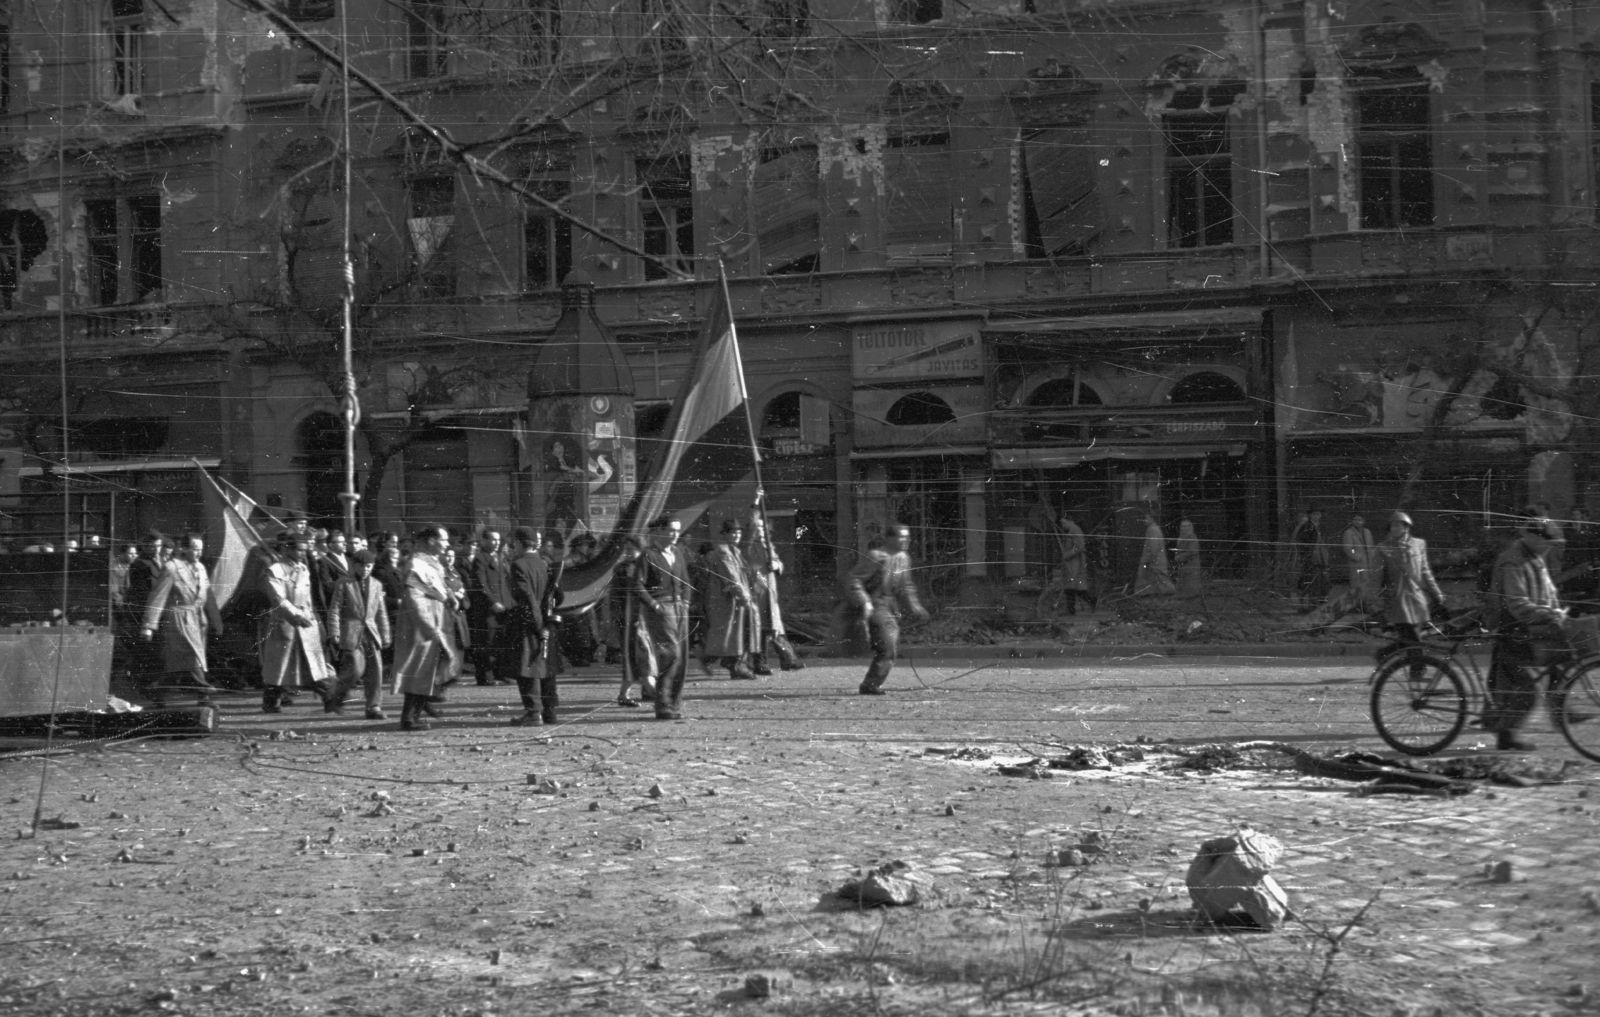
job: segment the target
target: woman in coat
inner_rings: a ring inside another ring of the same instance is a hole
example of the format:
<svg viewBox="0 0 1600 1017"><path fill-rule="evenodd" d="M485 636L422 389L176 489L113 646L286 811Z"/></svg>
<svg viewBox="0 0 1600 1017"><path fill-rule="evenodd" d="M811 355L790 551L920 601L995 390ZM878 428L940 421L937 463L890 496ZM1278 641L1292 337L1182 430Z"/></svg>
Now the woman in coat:
<svg viewBox="0 0 1600 1017"><path fill-rule="evenodd" d="M759 630L755 603L747 581L748 568L739 546L743 533L742 524L736 519L727 519L721 527L721 540L705 559L707 583L705 598L707 629L703 655L707 662L714 657L729 669L731 678L752 680L757 675L747 666L746 657L758 651Z"/></svg>
<svg viewBox="0 0 1600 1017"><path fill-rule="evenodd" d="M1182 517L1174 555L1177 588L1180 596L1188 598L1202 596L1203 577L1200 553L1200 543L1192 521Z"/></svg>
<svg viewBox="0 0 1600 1017"><path fill-rule="evenodd" d="M1133 592L1135 596L1162 595L1173 593L1175 589L1171 579L1163 532L1153 515L1146 515L1146 527Z"/></svg>

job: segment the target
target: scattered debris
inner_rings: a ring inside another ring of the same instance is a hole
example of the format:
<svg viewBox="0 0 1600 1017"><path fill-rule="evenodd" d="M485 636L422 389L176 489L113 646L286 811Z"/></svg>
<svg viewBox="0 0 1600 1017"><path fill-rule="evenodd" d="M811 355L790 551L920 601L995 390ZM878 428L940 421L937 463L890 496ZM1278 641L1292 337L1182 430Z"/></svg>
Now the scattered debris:
<svg viewBox="0 0 1600 1017"><path fill-rule="evenodd" d="M946 804L944 811L944 815L948 817L952 817L956 815L956 810L954 804Z"/></svg>
<svg viewBox="0 0 1600 1017"><path fill-rule="evenodd" d="M1228 744L1209 744L1196 747L1188 751L1179 750L1180 759L1165 768L1174 769L1195 770L1206 774L1220 770L1237 768L1244 764L1245 758L1235 746Z"/></svg>
<svg viewBox="0 0 1600 1017"><path fill-rule="evenodd" d="M747 997L757 999L765 999L777 994L785 989L787 984L786 980L776 975L763 972L759 972L747 976L744 985L744 993Z"/></svg>
<svg viewBox="0 0 1600 1017"><path fill-rule="evenodd" d="M1025 762L1018 764L1000 764L997 769L999 774L1004 776L1023 777L1030 779L1051 779L1054 775L1050 771L1048 760L1041 757L1035 757Z"/></svg>
<svg viewBox="0 0 1600 1017"><path fill-rule="evenodd" d="M935 747L931 746L924 749L924 755L941 755L953 760L978 761L989 760L992 756L991 750L975 746L964 746L952 748Z"/></svg>
<svg viewBox="0 0 1600 1017"><path fill-rule="evenodd" d="M37 826L41 829L54 830L72 830L81 828L82 824L76 821L68 820L60 816L40 819Z"/></svg>
<svg viewBox="0 0 1600 1017"><path fill-rule="evenodd" d="M1490 882L1498 884L1508 884L1514 881L1514 869L1512 863L1508 860L1502 860L1486 867L1486 876Z"/></svg>
<svg viewBox="0 0 1600 1017"><path fill-rule="evenodd" d="M647 793L650 797L658 799L663 797L665 793L659 782L652 784Z"/></svg>
<svg viewBox="0 0 1600 1017"><path fill-rule="evenodd" d="M933 886L933 878L912 863L901 860L894 860L872 869L861 879L848 882L839 889L838 894L843 899L859 901L863 906L880 906L887 905L902 906L918 903Z"/></svg>
<svg viewBox="0 0 1600 1017"><path fill-rule="evenodd" d="M759 902L753 902L750 907L748 914L754 918L764 917L766 913L763 905Z"/></svg>
<svg viewBox="0 0 1600 1017"><path fill-rule="evenodd" d="M1063 867L1083 867L1089 864L1088 858L1078 847L1061 849L1056 853L1057 863Z"/></svg>
<svg viewBox="0 0 1600 1017"><path fill-rule="evenodd" d="M1286 894L1269 874L1284 850L1280 841L1242 825L1237 833L1203 842L1186 875L1186 887L1195 906L1212 922L1224 922L1235 909L1241 909L1260 929L1271 930L1291 915Z"/></svg>

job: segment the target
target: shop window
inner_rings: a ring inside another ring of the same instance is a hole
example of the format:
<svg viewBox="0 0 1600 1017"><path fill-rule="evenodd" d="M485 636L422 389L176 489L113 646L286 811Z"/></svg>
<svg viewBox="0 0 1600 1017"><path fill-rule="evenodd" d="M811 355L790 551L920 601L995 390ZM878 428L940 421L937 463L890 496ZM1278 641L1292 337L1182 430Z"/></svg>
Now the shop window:
<svg viewBox="0 0 1600 1017"><path fill-rule="evenodd" d="M147 16L143 0L109 0L103 7L101 68L102 96L110 101L131 95L142 95L146 89L146 47L148 40Z"/></svg>
<svg viewBox="0 0 1600 1017"><path fill-rule="evenodd" d="M48 233L42 219L30 210L0 210L0 310L15 310L17 292L22 277L48 245Z"/></svg>
<svg viewBox="0 0 1600 1017"><path fill-rule="evenodd" d="M920 426L935 425L955 421L955 413L945 400L930 392L914 392L901 398L891 405L886 415L886 420L889 424L899 426Z"/></svg>
<svg viewBox="0 0 1600 1017"><path fill-rule="evenodd" d="M558 0L520 0L520 6L515 9L516 20L511 33L516 40L516 51L520 64L525 67L547 67L555 63L559 57L561 29L561 9Z"/></svg>
<svg viewBox="0 0 1600 1017"><path fill-rule="evenodd" d="M1170 404L1192 404L1242 402L1246 399L1245 392L1237 382L1225 375L1215 372L1199 372L1187 376L1174 385L1167 398Z"/></svg>
<svg viewBox="0 0 1600 1017"><path fill-rule="evenodd" d="M1366 85L1357 93L1359 178L1362 228L1391 229L1432 225L1434 213L1430 100L1427 83L1412 80L1414 71L1403 78Z"/></svg>
<svg viewBox="0 0 1600 1017"><path fill-rule="evenodd" d="M84 204L87 247L87 277L90 303L99 306L126 303L138 303L158 298L162 283L161 199L153 194L122 198L86 200Z"/></svg>
<svg viewBox="0 0 1600 1017"><path fill-rule="evenodd" d="M454 222L455 182L453 175L416 177L409 182L408 191L409 216L407 222L419 292L425 298L442 299L454 296L455 288L454 255L451 236Z"/></svg>
<svg viewBox="0 0 1600 1017"><path fill-rule="evenodd" d="M644 251L666 263L685 275L693 275L694 239L693 208L688 155L676 155L638 164L639 196ZM664 279L672 276L668 269L656 261L645 261L646 280Z"/></svg>
<svg viewBox="0 0 1600 1017"><path fill-rule="evenodd" d="M1071 376L1042 383L1031 392L1027 400L1028 406L1066 408L1075 407L1088 407L1104 405L1101 397L1095 389L1082 383L1076 377Z"/></svg>
<svg viewBox="0 0 1600 1017"><path fill-rule="evenodd" d="M886 226L887 255L892 260L949 259L952 241L952 157L950 131L920 129L914 132L897 132L888 136L884 162L883 179L887 189Z"/></svg>
<svg viewBox="0 0 1600 1017"><path fill-rule="evenodd" d="M832 445L830 409L828 400L793 390L773 397L763 410L760 432L761 441L768 450L780 455L794 455L809 454L820 451Z"/></svg>
<svg viewBox="0 0 1600 1017"><path fill-rule="evenodd" d="M1096 191L1097 166L1085 127L1049 127L1023 130L1019 164L1023 194L1024 235L1025 252L1028 258L1071 257L1087 255L1089 242L1100 230L1101 220Z"/></svg>
<svg viewBox="0 0 1600 1017"><path fill-rule="evenodd" d="M763 275L808 273L817 271L820 266L820 197L817 149L812 144L763 148L756 168L752 211Z"/></svg>
<svg viewBox="0 0 1600 1017"><path fill-rule="evenodd" d="M943 15L943 0L892 0L892 19L896 22L904 24L926 24L940 19Z"/></svg>
<svg viewBox="0 0 1600 1017"><path fill-rule="evenodd" d="M451 0L410 0L404 10L407 38L407 74L411 79L421 79L445 75L449 72L450 56L450 26Z"/></svg>
<svg viewBox="0 0 1600 1017"><path fill-rule="evenodd" d="M1183 248L1232 244L1235 209L1233 199L1233 168L1228 109L1245 87L1242 82L1229 81L1208 85L1192 82L1176 87L1163 117L1168 203L1168 245Z"/></svg>
<svg viewBox="0 0 1600 1017"><path fill-rule="evenodd" d="M529 291L557 289L572 268L572 223L531 202L526 205L524 222L525 268L524 288ZM569 185L565 182L545 182L537 186L541 197L559 203L569 195Z"/></svg>

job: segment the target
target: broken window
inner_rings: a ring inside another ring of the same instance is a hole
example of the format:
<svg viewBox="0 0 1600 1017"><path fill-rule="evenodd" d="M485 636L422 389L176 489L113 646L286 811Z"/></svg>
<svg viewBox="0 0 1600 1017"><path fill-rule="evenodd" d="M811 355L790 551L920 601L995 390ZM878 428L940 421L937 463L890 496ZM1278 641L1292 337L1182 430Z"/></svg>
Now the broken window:
<svg viewBox="0 0 1600 1017"><path fill-rule="evenodd" d="M48 233L43 221L38 215L29 210L0 210L0 310L15 310L17 292L22 277L48 245Z"/></svg>
<svg viewBox="0 0 1600 1017"><path fill-rule="evenodd" d="M529 291L549 290L558 288L572 268L572 224L530 201L526 206L524 225L525 259L525 273L524 288ZM558 203L567 197L570 188L566 182L548 181L537 185L538 193L547 200Z"/></svg>
<svg viewBox="0 0 1600 1017"><path fill-rule="evenodd" d="M1089 243L1102 229L1102 213L1095 190L1097 169L1086 131L1083 127L1050 127L1023 130L1021 137L1020 170L1022 190L1026 256L1033 258L1086 255Z"/></svg>
<svg viewBox="0 0 1600 1017"><path fill-rule="evenodd" d="M512 34L516 40L516 49L520 66L532 68L550 66L558 59L561 28L561 12L559 0L518 0L519 5L514 12L515 21Z"/></svg>
<svg viewBox="0 0 1600 1017"><path fill-rule="evenodd" d="M952 252L952 157L949 131L921 129L917 132L894 133L889 136L884 157L884 179L887 192L886 244L889 260L947 260Z"/></svg>
<svg viewBox="0 0 1600 1017"><path fill-rule="evenodd" d="M440 299L452 297L455 293L454 258L451 239L454 221L455 183L453 176L439 175L418 177L410 180L408 230L420 293L424 298Z"/></svg>
<svg viewBox="0 0 1600 1017"><path fill-rule="evenodd" d="M105 98L113 100L130 95L142 95L146 89L146 66L147 20L143 0L107 0L103 23L102 90Z"/></svg>
<svg viewBox="0 0 1600 1017"><path fill-rule="evenodd" d="M450 60L449 19L451 0L411 0L405 10L407 34L407 57L408 77L418 79L441 76L448 73Z"/></svg>
<svg viewBox="0 0 1600 1017"><path fill-rule="evenodd" d="M1434 222L1433 174L1431 153L1430 102L1427 84L1407 78L1364 86L1357 94L1361 226L1368 229L1392 229L1427 226Z"/></svg>
<svg viewBox="0 0 1600 1017"><path fill-rule="evenodd" d="M163 287L161 223L161 199L155 195L137 195L123 198L85 200L88 299L95 306L144 302Z"/></svg>
<svg viewBox="0 0 1600 1017"><path fill-rule="evenodd" d="M820 266L820 198L817 148L809 143L763 148L756 168L752 212L760 255L762 274L772 275L816 272Z"/></svg>
<svg viewBox="0 0 1600 1017"><path fill-rule="evenodd" d="M893 20L900 23L917 24L925 24L942 18L943 6L942 0L894 0L892 7Z"/></svg>
<svg viewBox="0 0 1600 1017"><path fill-rule="evenodd" d="M644 252L670 264L686 275L693 275L694 239L692 196L689 159L686 155L675 155L638 163L639 195ZM645 261L646 280L670 278L671 273L657 261Z"/></svg>
<svg viewBox="0 0 1600 1017"><path fill-rule="evenodd" d="M1227 109L1246 86L1241 82L1222 82L1208 86L1192 83L1178 86L1166 108L1164 124L1168 198L1168 240L1171 247L1213 246L1232 243L1234 212L1232 179L1233 167Z"/></svg>

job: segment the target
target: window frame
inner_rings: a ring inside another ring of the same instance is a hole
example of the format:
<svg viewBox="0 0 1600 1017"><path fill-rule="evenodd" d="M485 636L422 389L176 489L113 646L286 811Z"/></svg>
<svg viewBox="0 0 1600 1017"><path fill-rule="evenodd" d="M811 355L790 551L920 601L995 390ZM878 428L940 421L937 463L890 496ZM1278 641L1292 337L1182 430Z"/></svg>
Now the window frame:
<svg viewBox="0 0 1600 1017"><path fill-rule="evenodd" d="M517 15L517 65L527 70L554 66L560 60L562 11L559 0L522 0Z"/></svg>
<svg viewBox="0 0 1600 1017"><path fill-rule="evenodd" d="M1433 151L1436 118L1430 85L1414 71L1372 72L1359 77L1351 90L1356 124L1356 165L1360 228L1366 230L1433 229L1438 219L1437 175ZM1423 120L1397 126L1369 127L1364 100L1406 93L1423 108ZM1369 181L1369 162L1380 145L1388 150L1388 171L1384 197L1375 196ZM1404 152L1408 147L1414 157L1419 152L1424 160L1406 164ZM1407 199L1407 192L1425 194L1425 200ZM1422 211L1408 214L1407 205Z"/></svg>
<svg viewBox="0 0 1600 1017"><path fill-rule="evenodd" d="M1161 116L1161 156L1165 199L1166 245L1168 249L1192 249L1220 247L1235 244L1240 209L1236 196L1236 132L1231 129L1229 112L1236 97L1245 90L1242 81L1187 82L1176 87ZM1180 141L1179 132L1192 135Z"/></svg>
<svg viewBox="0 0 1600 1017"><path fill-rule="evenodd" d="M159 193L139 191L118 194L83 197L86 256L85 267L89 307L105 307L146 303L147 295L165 288L162 202Z"/></svg>
<svg viewBox="0 0 1600 1017"><path fill-rule="evenodd" d="M673 262L675 267L686 275L693 276L695 269L693 178L689 154L667 153L652 159L639 159L635 165L638 178L637 201L642 249L648 254ZM669 280L673 275L653 261L642 259L645 281ZM670 176L662 170L670 166L673 172Z"/></svg>
<svg viewBox="0 0 1600 1017"><path fill-rule="evenodd" d="M571 223L530 202L524 202L522 231L523 255L523 292L551 292L560 288L564 279L574 266L573 228ZM545 180L534 185L542 197L558 203L571 195L571 183L565 180ZM535 230L539 231L538 244L543 247L543 283L535 280Z"/></svg>
<svg viewBox="0 0 1600 1017"><path fill-rule="evenodd" d="M100 16L99 36L101 49L100 92L103 100L114 101L128 95L142 96L146 93L149 83L148 47L151 38L148 29L149 13L142 0L104 0ZM137 4L137 12L125 10L118 14L119 6Z"/></svg>
<svg viewBox="0 0 1600 1017"><path fill-rule="evenodd" d="M425 80L450 75L453 54L450 42L451 0L409 0L402 9L405 28L405 77L409 80Z"/></svg>
<svg viewBox="0 0 1600 1017"><path fill-rule="evenodd" d="M455 203L458 198L455 173L447 171L414 174L406 180L407 241L415 272L414 283L420 298L427 300L446 300L456 296L457 279L454 240ZM426 261L421 260L415 237L410 225L414 220L450 218L449 230L430 253ZM449 206L438 202L439 195L432 195L435 204L420 209L433 214L419 215L419 200L424 198L424 190L441 181L445 183L449 194Z"/></svg>

